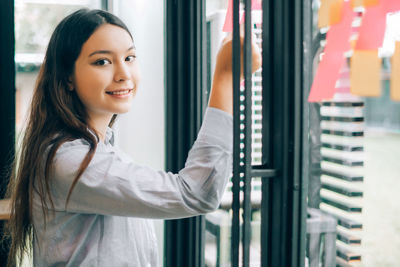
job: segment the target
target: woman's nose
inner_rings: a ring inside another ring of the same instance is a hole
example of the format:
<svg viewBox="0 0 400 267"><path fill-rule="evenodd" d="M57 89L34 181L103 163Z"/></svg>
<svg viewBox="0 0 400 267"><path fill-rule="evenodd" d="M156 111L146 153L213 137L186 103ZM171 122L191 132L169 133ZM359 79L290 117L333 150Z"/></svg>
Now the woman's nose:
<svg viewBox="0 0 400 267"><path fill-rule="evenodd" d="M131 78L130 75L129 67L126 63L125 61L114 65L116 66L115 69L114 80L117 82L129 80Z"/></svg>

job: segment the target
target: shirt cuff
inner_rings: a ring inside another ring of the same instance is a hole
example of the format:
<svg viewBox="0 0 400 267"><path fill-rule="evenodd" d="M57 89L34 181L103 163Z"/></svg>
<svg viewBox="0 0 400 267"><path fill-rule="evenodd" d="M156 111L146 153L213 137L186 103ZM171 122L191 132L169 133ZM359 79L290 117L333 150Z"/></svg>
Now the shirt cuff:
<svg viewBox="0 0 400 267"><path fill-rule="evenodd" d="M233 151L233 116L226 112L217 108L207 107L204 117L202 125L199 132L197 140L221 146L225 149L229 151Z"/></svg>

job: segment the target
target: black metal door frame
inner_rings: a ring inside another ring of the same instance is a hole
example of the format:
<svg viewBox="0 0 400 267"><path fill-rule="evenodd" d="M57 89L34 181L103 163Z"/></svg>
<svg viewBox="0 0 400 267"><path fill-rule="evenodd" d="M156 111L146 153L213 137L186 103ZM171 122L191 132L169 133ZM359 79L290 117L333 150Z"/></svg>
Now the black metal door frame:
<svg viewBox="0 0 400 267"><path fill-rule="evenodd" d="M203 50L204 19L205 15L204 2L200 0L187 1L183 0L167 1L165 3L166 21L165 25L166 39L165 49L166 59L165 67L166 81L166 170L176 172L183 168L189 151L195 140L200 127L203 110L202 89L205 85L203 73L206 54ZM203 266L203 245L205 224L203 215L196 217L178 220L169 220L165 222L164 249L164 266Z"/></svg>
<svg viewBox="0 0 400 267"><path fill-rule="evenodd" d="M15 49L14 34L14 0L9 0L7 1L0 1L0 49L1 53L0 62L0 126L1 124L0 139L0 199L5 198L5 193L9 179L10 167L15 155L15 70L14 53ZM4 266L7 262L8 250L8 243L4 242L0 248L0 266ZM0 239L3 235L4 221L0 221Z"/></svg>
<svg viewBox="0 0 400 267"><path fill-rule="evenodd" d="M302 125L306 118L304 106L304 89L307 84L307 78L302 74L307 71L303 64L309 62L304 60L304 34L309 26L303 16L310 4L302 1L280 0L282 1L264 0L262 4L263 8L263 73L263 158L261 166L251 166L251 70L251 50L250 45L251 15L245 17L245 46L244 50L245 88L245 100L240 102L239 75L239 12L234 12L234 136L233 219L232 224L232 266L239 266L239 244L240 240L239 209L239 180L244 179L244 188L242 242L242 266L249 266L250 218L250 187L252 177L263 177L262 190L262 253L261 266L304 266L305 252L305 245L307 178L302 167L303 143L306 139L303 135ZM201 95L204 86L202 72L205 62L202 54L204 39L204 1L166 0L166 7L166 118L166 169L177 172L183 167L187 154L195 138L201 122ZM203 240L204 222L202 216L190 219L167 221L165 225L164 266L203 266ZM240 122L239 105L245 105L245 119ZM240 124L245 124L244 138L240 139ZM240 152L245 152L244 166L240 166ZM234 10L239 11L239 0L234 0ZM244 0L245 9L249 9L252 1ZM245 151L240 151L239 142L245 142ZM240 172L244 177L240 179Z"/></svg>
<svg viewBox="0 0 400 267"><path fill-rule="evenodd" d="M0 45L0 50L2 54L0 58L0 123L1 127L0 136L0 147L1 151L0 156L1 183L0 198L4 198L5 189L8 183L9 170L10 164L14 157L15 150L14 146L15 140L15 71L14 52L15 48L14 39L14 1L0 1L0 36L1 40Z"/></svg>

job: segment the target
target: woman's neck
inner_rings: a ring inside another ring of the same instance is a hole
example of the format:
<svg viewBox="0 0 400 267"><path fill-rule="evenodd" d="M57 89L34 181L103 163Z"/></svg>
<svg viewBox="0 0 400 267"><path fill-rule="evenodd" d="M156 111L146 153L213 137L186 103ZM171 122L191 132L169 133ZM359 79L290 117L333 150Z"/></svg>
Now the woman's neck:
<svg viewBox="0 0 400 267"><path fill-rule="evenodd" d="M111 120L112 116L112 114L110 115L94 116L92 115L89 120L89 124L95 131L99 137L100 141L103 142L104 142L108 126Z"/></svg>

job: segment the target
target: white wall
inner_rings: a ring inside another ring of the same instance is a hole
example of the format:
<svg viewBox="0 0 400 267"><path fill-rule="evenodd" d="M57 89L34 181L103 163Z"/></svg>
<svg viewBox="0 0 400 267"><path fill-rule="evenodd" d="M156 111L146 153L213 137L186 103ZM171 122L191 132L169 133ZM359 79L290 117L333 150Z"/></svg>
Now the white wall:
<svg viewBox="0 0 400 267"><path fill-rule="evenodd" d="M137 162L158 169L164 169L164 154L165 156L164 133L164 0L120 0L114 2L114 6L113 13L119 16L127 25L131 31L133 36L136 49L137 61L139 65L141 75L141 79L135 99L132 108L130 112L119 117L116 127L116 138L117 144ZM154 222L159 243L160 264L162 267L163 247L163 220L155 220Z"/></svg>

